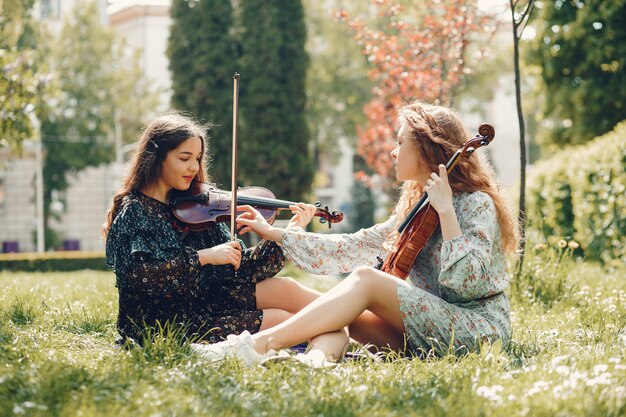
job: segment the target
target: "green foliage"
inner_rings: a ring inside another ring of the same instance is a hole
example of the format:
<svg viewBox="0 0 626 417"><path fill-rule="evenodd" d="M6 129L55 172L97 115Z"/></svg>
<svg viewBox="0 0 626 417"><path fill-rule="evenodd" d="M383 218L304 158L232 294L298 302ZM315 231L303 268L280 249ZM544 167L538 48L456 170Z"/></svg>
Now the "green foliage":
<svg viewBox="0 0 626 417"><path fill-rule="evenodd" d="M623 119L626 108L626 69L623 57L626 53L626 0L604 1L600 0L582 1L541 1L541 12L534 21L538 32L528 49L530 60L541 68L541 83L536 91L544 100L542 112L537 115L544 129L540 139L544 144L562 145L583 143L594 137L607 132Z"/></svg>
<svg viewBox="0 0 626 417"><path fill-rule="evenodd" d="M528 183L528 207L527 214L531 228L537 229L544 235L552 235L556 238L572 239L578 242L587 258L607 262L624 262L626 258L626 215L624 211L626 204L626 123L621 123L613 131L582 146L565 149L552 157L537 164L534 168Z"/></svg>
<svg viewBox="0 0 626 417"><path fill-rule="evenodd" d="M269 367L244 368L238 361L227 361L211 365L192 355L173 333L164 330L153 344L127 350L114 345L117 292L111 272L90 272L30 274L0 272L0 349L0 416L28 415L37 416L151 416L157 410L161 415L226 416L300 416L304 415L349 416L377 415L480 416L491 417L507 415L621 416L626 411L624 338L626 318L624 268L611 272L589 263L567 263L549 269L568 280L561 295L548 306L511 288L514 341L500 350L497 344L483 346L482 350L459 358L451 355L427 360L407 359L377 362L367 358L341 364L333 369L311 369L286 362ZM22 311L32 311L30 321L16 326L10 319L16 300L20 300ZM77 332L72 329L86 317L103 322L103 326L92 332ZM537 265L548 259L546 251L537 251L532 262ZM323 282L327 280L309 276L309 280Z"/></svg>
<svg viewBox="0 0 626 417"><path fill-rule="evenodd" d="M371 227L375 222L374 216L375 206L371 188L366 187L361 181L355 181L352 187L352 207L350 211L350 223L351 229L355 231L364 228Z"/></svg>
<svg viewBox="0 0 626 417"><path fill-rule="evenodd" d="M304 49L306 38L303 9L300 1L250 1L238 3L238 8L234 11L231 2L195 2L193 7L189 7L189 2L178 0L172 4L173 27L170 36L168 50L173 78L173 105L214 123L209 146L213 157L210 169L211 174L220 185L230 184L232 135L232 77L235 72L241 73L240 105L239 166L238 177L240 185L260 185L269 187L279 198L297 200L311 187L313 171L309 147L309 135L305 115L306 96L305 81L308 60Z"/></svg>
<svg viewBox="0 0 626 417"><path fill-rule="evenodd" d="M359 47L354 41L348 28L334 20L330 9L342 7L346 2L335 1L329 7L329 2L321 2L313 0L304 0L307 30L308 34L307 51L310 57L310 64L307 74L307 110L306 114L310 131L316 146L316 152L323 155L332 161L339 157L337 150L339 138L346 137L351 143L356 141L355 134L357 125L364 123L365 117L361 108L370 98L370 91L373 85L367 76L368 65ZM352 1L351 10L367 7L365 3Z"/></svg>
<svg viewBox="0 0 626 417"><path fill-rule="evenodd" d="M233 33L234 25L232 4L228 1L198 1L191 8L186 0L174 0L171 7L172 24L168 46L169 65L172 75L172 106L181 110L190 112L200 119L212 122L214 125L211 130L209 142L209 151L214 157L210 164L210 174L218 184L230 184L232 141L232 117L233 75L238 69L237 62L238 52Z"/></svg>
<svg viewBox="0 0 626 417"><path fill-rule="evenodd" d="M31 14L34 0L3 0L0 4L0 72L0 147L8 146L11 150L17 153L21 152L23 140L32 138L34 133L29 115L39 108L43 95L50 88L47 84L48 75L42 71L44 55L37 48L39 41L39 35L36 31Z"/></svg>
<svg viewBox="0 0 626 417"><path fill-rule="evenodd" d="M44 199L47 225L49 216L49 208L53 191L64 191L68 186L68 174L112 160L114 155L113 136L116 123L120 125L123 136L133 141L141 125L145 123L145 117L157 107L157 92L150 90L139 67L139 56L136 52L131 54L125 51L126 47L111 28L102 25L99 19L96 2L79 1L75 6L71 16L65 21L59 37L49 45L51 52L49 59L57 77L56 81L60 91L59 95L48 99L49 115L42 123L42 139L46 154L43 171L44 177Z"/></svg>
<svg viewBox="0 0 626 417"><path fill-rule="evenodd" d="M21 326L26 325L32 323L36 315L33 306L21 299L17 299L9 309L8 317L11 322L17 326Z"/></svg>
<svg viewBox="0 0 626 417"><path fill-rule="evenodd" d="M572 240L569 247L565 239L553 243L541 242L531 245L526 245L522 268L518 268L511 285L511 295L521 302L531 302L549 309L562 299L571 297L575 290L567 280L569 271L574 267L572 255L577 245Z"/></svg>
<svg viewBox="0 0 626 417"><path fill-rule="evenodd" d="M308 57L305 51L306 33L303 8L301 1L286 0L269 2L262 0L251 0L242 3L241 14L241 46L242 50L241 65L241 148L240 169L241 182L245 185L259 185L268 187L280 198L292 200L302 200L303 195L309 190L313 179L313 167L309 143L310 136L305 115L306 97L305 85Z"/></svg>
<svg viewBox="0 0 626 417"><path fill-rule="evenodd" d="M106 270L104 254L100 252L68 251L64 252L24 253L18 253L0 254L0 270L13 271L73 271L86 269L97 270Z"/></svg>

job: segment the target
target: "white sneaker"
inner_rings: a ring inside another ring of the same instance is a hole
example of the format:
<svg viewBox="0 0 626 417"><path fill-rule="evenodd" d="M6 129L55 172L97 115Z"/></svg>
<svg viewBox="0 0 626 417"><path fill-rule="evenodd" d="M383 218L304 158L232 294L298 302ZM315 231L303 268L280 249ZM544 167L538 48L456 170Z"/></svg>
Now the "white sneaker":
<svg viewBox="0 0 626 417"><path fill-rule="evenodd" d="M275 353L269 350L266 354L261 354L256 351L254 347L254 343L251 335L247 330L238 335L228 335L227 340L212 344L204 344L192 343L191 348L192 352L196 353L204 359L213 362L220 361L228 357L235 357L248 366L259 364L265 358Z"/></svg>
<svg viewBox="0 0 626 417"><path fill-rule="evenodd" d="M277 363L282 363L284 362L307 366L313 368L331 368L336 367L338 363L326 357L323 352L317 351L312 351L305 354L303 353L299 353L295 355L291 355L283 353L266 357L260 364L267 367Z"/></svg>
<svg viewBox="0 0 626 417"><path fill-rule="evenodd" d="M339 364L337 362L326 357L324 353L320 351L316 350L312 350L307 353L299 353L295 355L294 359L303 364L313 368L332 368L337 366Z"/></svg>

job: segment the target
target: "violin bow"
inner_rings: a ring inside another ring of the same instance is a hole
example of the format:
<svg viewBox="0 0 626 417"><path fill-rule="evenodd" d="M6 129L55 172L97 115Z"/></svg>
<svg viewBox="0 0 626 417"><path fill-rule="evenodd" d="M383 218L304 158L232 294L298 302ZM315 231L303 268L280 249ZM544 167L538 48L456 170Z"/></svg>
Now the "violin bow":
<svg viewBox="0 0 626 417"><path fill-rule="evenodd" d="M231 228L230 232L231 241L236 241L236 230L237 186L237 137L238 115L238 106L239 86L240 74L236 72L233 76L233 129L232 152L231 190Z"/></svg>

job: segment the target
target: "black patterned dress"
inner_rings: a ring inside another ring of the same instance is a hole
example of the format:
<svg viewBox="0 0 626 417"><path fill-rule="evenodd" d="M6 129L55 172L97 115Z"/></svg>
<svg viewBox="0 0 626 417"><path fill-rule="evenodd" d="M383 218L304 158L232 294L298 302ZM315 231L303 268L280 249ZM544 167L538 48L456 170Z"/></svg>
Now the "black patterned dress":
<svg viewBox="0 0 626 417"><path fill-rule="evenodd" d="M256 283L273 276L284 267L284 256L280 247L273 242L263 241L254 248L244 250L240 268L235 272L233 265L200 265L197 250L211 247L230 241L229 230L224 224L215 224L204 231L185 234L172 226L173 215L168 205L139 193L134 193L125 197L119 212L113 222L106 241L106 264L115 270L119 298L118 330L123 339L129 338L141 344L147 329L167 322L187 328L186 335L212 342L219 341L229 334L247 330L253 333L259 330L263 313L256 308Z"/></svg>

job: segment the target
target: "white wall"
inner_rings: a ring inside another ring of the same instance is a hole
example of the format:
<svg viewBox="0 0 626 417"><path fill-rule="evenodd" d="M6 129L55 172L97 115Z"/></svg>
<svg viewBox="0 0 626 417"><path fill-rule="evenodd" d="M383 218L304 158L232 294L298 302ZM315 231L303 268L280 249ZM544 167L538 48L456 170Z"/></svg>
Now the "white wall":
<svg viewBox="0 0 626 417"><path fill-rule="evenodd" d="M17 241L21 252L35 250L36 217L35 192L35 163L34 144L27 141L24 145L24 152L21 157L11 156L7 150L0 151L0 177L3 197L0 203L0 245L6 241Z"/></svg>

